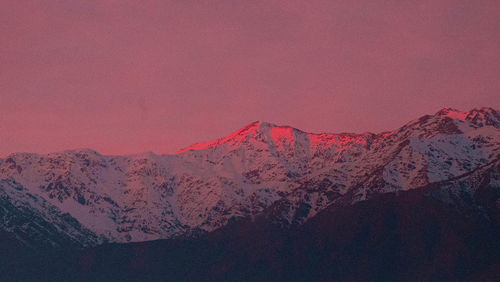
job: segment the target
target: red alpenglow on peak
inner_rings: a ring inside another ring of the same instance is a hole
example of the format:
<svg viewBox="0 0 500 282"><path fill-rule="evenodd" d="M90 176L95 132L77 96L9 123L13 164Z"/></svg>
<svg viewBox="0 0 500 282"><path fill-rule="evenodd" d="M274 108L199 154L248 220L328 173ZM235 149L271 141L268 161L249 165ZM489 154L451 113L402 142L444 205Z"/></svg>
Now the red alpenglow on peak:
<svg viewBox="0 0 500 282"><path fill-rule="evenodd" d="M307 146L311 150L335 147L348 147L357 144L365 146L375 138L385 138L393 134L395 131L388 131L377 134L367 132L359 134L353 133L308 133L298 129L288 126L282 126L260 121L255 121L225 137L212 141L197 143L178 151L178 154L193 150L201 150L212 149L219 146L224 145L236 148L254 142L262 142L272 146L279 150L284 150L288 148L294 148L300 143L301 147ZM407 124L421 124L422 118L449 118L463 122L468 122L474 125L492 125L496 126L500 125L500 115L498 111L492 108L486 107L476 108L469 111L463 111L451 108L444 108L433 115L428 115L416 120L410 122Z"/></svg>
<svg viewBox="0 0 500 282"><path fill-rule="evenodd" d="M226 144L236 146L247 142L251 140L260 138L264 133L271 132L272 140L276 142L280 142L284 140L294 140L293 131L300 131L288 126L278 126L267 122L255 121L227 136L214 141L202 142L194 144L186 148L180 150L176 153L181 153L192 150L201 150L213 148L220 145Z"/></svg>
<svg viewBox="0 0 500 282"><path fill-rule="evenodd" d="M492 108L488 107L479 107L473 109L469 111L461 111L456 109L448 108L444 108L437 112L434 116L447 117L453 119L462 121L462 122L466 121L478 126L491 125L496 127L500 125L500 112Z"/></svg>
<svg viewBox="0 0 500 282"><path fill-rule="evenodd" d="M463 121L469 119L473 118L479 115L483 116L488 115L490 115L494 117L498 117L499 115L498 111L492 108L488 107L479 107L473 109L469 111L462 111L457 109L451 108L444 108L437 112L436 115L438 116L442 116L449 117L454 119L458 119Z"/></svg>
<svg viewBox="0 0 500 282"><path fill-rule="evenodd" d="M261 121L256 121L240 129L225 137L218 139L214 141L211 141L196 143L192 145L178 151L177 153L181 153L192 150L203 150L208 149L224 144L229 143L233 144L241 143L247 140L248 136L252 134L257 132L262 123Z"/></svg>
<svg viewBox="0 0 500 282"><path fill-rule="evenodd" d="M178 154L193 150L202 150L211 149L223 145L227 145L233 147L238 147L244 144L250 143L253 141L263 142L273 146L278 150L283 150L296 147L298 143L308 146L313 150L320 147L325 148L336 146L345 146L351 144L358 144L365 145L367 138L376 135L370 132L361 134L347 133L336 134L328 133L308 133L293 127L276 125L271 123L266 122L256 121L240 129L225 137L212 141L197 143L178 151Z"/></svg>
<svg viewBox="0 0 500 282"><path fill-rule="evenodd" d="M435 114L439 116L444 116L449 117L455 119L465 120L465 119L468 114L468 112L462 111L452 108L444 108L442 109Z"/></svg>

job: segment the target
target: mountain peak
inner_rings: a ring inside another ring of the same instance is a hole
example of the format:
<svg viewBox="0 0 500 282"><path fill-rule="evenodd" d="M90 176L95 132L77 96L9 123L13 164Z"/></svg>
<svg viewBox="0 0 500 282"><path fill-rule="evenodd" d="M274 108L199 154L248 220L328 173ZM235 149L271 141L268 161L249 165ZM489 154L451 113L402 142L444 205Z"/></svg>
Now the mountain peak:
<svg viewBox="0 0 500 282"><path fill-rule="evenodd" d="M438 116L449 117L455 119L465 120L465 119L469 113L470 112L465 111L461 111L457 109L453 108L445 107L438 111L435 115Z"/></svg>
<svg viewBox="0 0 500 282"><path fill-rule="evenodd" d="M448 118L456 119L464 121L468 120L472 120L478 117L491 118L495 119L499 117L499 112L491 107L476 107L469 111L463 111L452 108L444 108L437 112L434 116L450 117Z"/></svg>
<svg viewBox="0 0 500 282"><path fill-rule="evenodd" d="M245 143L252 139L266 135L270 135L274 139L282 139L291 136L296 132L306 133L293 127L284 125L284 126L262 121L255 121L237 130L225 137L220 138L214 141L203 142L194 144L178 151L177 154L193 150L201 150L210 149L220 145L227 144L236 145Z"/></svg>
<svg viewBox="0 0 500 282"><path fill-rule="evenodd" d="M197 143L191 145L178 151L177 154L182 153L193 150L201 150L213 148L220 145L228 143L238 143L246 140L248 135L253 133L257 133L261 127L270 127L275 126L269 123L260 121L255 121L235 131L229 135L225 137L220 138L214 141L209 141Z"/></svg>

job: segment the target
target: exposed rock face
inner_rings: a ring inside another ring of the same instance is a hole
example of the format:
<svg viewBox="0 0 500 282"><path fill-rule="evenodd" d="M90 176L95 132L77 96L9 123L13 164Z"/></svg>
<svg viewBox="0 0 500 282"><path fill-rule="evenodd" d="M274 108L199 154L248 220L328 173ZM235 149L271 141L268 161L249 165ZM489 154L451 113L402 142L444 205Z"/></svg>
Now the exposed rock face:
<svg viewBox="0 0 500 282"><path fill-rule="evenodd" d="M91 150L73 150L45 155L17 153L0 160L0 229L15 234L22 241L28 244L42 240L47 245L73 244L87 246L107 242L128 242L170 238L202 231L211 231L226 225L234 218L259 216L265 211L273 210L281 224L301 224L329 206L339 202L352 204L384 193L410 190L451 181L463 181L449 193L473 193L484 170L498 170L500 155L500 113L489 107L463 112L448 108L412 121L397 130L376 134L312 134L293 128L261 122L255 122L219 140L192 145L173 155L157 155L150 153L127 156L105 156ZM488 180L492 187L500 187L499 174L492 173ZM37 218L30 222L27 218Z"/></svg>

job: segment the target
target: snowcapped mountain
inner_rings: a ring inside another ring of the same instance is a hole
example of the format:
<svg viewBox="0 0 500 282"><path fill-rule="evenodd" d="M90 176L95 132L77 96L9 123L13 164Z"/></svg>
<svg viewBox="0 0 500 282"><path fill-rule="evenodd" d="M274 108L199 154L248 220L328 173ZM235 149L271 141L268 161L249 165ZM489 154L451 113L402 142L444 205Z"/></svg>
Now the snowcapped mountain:
<svg viewBox="0 0 500 282"><path fill-rule="evenodd" d="M159 155L148 153L126 156L105 156L89 149L73 150L43 155L27 153L15 153L0 161L0 230L12 233L28 245L33 241L44 240L47 245L61 245L72 242L81 246L91 246L106 242L132 242L171 238L220 228L236 218L256 216L270 210L281 224L301 224L336 202L353 203L368 199L378 194L416 189L445 182L470 183L466 185L457 184L451 193L472 193L481 172L488 171L490 184L500 189L499 169L500 165L500 112L490 108L477 108L466 112L446 108L433 115L426 115L390 132L354 134L309 133L287 126L279 126L264 122L255 122L219 140L192 145L172 155ZM25 234L40 234L37 239Z"/></svg>

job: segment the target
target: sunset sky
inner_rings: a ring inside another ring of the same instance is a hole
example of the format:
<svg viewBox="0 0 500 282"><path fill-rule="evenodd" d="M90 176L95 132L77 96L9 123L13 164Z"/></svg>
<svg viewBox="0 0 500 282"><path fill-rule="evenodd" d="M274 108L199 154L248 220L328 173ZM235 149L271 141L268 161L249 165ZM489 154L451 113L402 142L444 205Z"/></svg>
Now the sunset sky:
<svg viewBox="0 0 500 282"><path fill-rule="evenodd" d="M311 132L377 132L393 129L412 119L449 107L466 110L481 106L500 108L500 0L444 1L433 0L405 1L393 0L299 1L187 1L87 1L65 0L36 1L0 0L0 157L18 151L43 153L74 148L92 148L104 154L127 154L147 151L170 153L196 142L216 139L257 120L292 126Z"/></svg>

